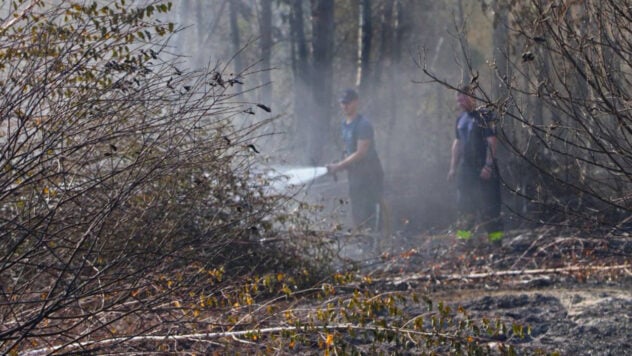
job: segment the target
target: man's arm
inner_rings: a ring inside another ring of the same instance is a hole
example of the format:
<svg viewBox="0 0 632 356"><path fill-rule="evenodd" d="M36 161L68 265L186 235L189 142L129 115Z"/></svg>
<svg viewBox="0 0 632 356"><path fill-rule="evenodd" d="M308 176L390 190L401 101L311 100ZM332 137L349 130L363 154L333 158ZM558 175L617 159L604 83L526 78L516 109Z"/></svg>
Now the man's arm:
<svg viewBox="0 0 632 356"><path fill-rule="evenodd" d="M456 173L457 166L460 160L459 148L459 144L460 144L458 139L455 139L452 144L451 151L451 155L450 166L448 174L448 180L452 180L454 177Z"/></svg>
<svg viewBox="0 0 632 356"><path fill-rule="evenodd" d="M361 139L357 141L357 147L356 151L351 154L341 161L327 166L328 172L331 173L335 173L338 171L345 169L350 165L366 156L370 146L372 140L366 139Z"/></svg>

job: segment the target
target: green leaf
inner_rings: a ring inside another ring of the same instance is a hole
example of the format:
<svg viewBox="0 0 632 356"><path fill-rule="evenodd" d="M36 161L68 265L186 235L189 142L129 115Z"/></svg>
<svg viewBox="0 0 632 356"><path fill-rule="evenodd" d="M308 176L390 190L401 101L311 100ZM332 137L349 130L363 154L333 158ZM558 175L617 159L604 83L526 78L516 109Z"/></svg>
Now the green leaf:
<svg viewBox="0 0 632 356"><path fill-rule="evenodd" d="M458 239L467 240L471 239L473 234L472 233L471 231L465 230L457 230L456 235Z"/></svg>
<svg viewBox="0 0 632 356"><path fill-rule="evenodd" d="M489 233L488 236L489 241L494 242L502 240L503 236L504 235L502 231L494 231L496 232Z"/></svg>

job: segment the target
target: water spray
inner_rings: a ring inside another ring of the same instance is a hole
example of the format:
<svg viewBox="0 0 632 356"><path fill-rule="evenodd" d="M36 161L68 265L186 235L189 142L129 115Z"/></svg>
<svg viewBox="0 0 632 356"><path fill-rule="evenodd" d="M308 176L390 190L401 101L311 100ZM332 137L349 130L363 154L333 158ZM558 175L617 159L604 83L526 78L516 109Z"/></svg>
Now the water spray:
<svg viewBox="0 0 632 356"><path fill-rule="evenodd" d="M292 186L301 186L312 182L318 178L325 175L329 172L326 167L318 166L320 167L292 167L278 168L268 173L268 176L274 180L273 186L278 189L285 189Z"/></svg>

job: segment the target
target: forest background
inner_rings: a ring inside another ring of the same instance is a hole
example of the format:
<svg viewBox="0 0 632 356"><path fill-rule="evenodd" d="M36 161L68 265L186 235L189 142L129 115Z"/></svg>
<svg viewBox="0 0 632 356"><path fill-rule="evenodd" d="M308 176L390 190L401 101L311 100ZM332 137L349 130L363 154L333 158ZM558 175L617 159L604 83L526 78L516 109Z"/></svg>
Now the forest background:
<svg viewBox="0 0 632 356"><path fill-rule="evenodd" d="M444 227L454 221L454 187L445 181L457 107L454 102L455 87L469 83L478 87L479 104L499 112L501 137L501 174L504 180L505 213L508 226L519 226L529 221L568 223L567 213L583 215L588 200L592 209L600 210L603 203L618 212L613 220L592 216L609 224L626 215L627 189L614 182L629 162L625 158L608 156L606 146L591 154L593 145L610 138L619 139L604 131L603 137L591 137L592 128L579 122L600 91L581 72L596 72L589 65L592 58L598 59L600 70L620 71L623 63L606 53L611 44L603 44L592 53L584 53L581 45L598 32L602 37L611 31L600 20L591 26L592 9L577 2L564 2L538 5L513 1L350 1L324 1L184 2L173 14L179 23L192 25L177 42L178 53L186 53L187 48L198 49L189 57L192 66L202 66L213 61L228 63L235 73L256 73L257 79L243 96L244 100L264 102L274 109L275 121L267 126L258 146L274 160L308 166L320 166L338 159L342 151L339 135L340 112L337 101L339 92L346 87L357 87L363 99L363 111L375 125L377 145L385 167L389 202L392 207L394 228L420 230ZM556 25L567 27L547 43L549 29L544 25L530 23L539 11L556 11ZM557 57L551 47L563 47L574 40L574 49ZM606 166L614 163L614 172L602 166L599 150L605 153ZM568 107L556 108L555 99L569 102ZM551 95L541 98L545 83ZM564 57L582 58L582 63L575 63ZM577 160L575 154L592 156ZM610 195L612 199L593 198ZM565 90L563 97L554 97Z"/></svg>

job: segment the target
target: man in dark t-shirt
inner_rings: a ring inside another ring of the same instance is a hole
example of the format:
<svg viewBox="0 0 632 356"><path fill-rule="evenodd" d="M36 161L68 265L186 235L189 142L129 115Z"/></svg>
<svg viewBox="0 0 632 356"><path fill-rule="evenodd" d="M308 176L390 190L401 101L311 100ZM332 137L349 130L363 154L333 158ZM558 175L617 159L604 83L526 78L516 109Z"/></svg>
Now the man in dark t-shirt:
<svg viewBox="0 0 632 356"><path fill-rule="evenodd" d="M448 175L448 181L456 177L457 189L457 206L461 224L460 228L468 230L474 227L475 220L480 218L480 224L487 230L490 241L499 240L502 236L500 181L496 159L496 149L497 141L494 115L487 110L476 109L471 89L467 86L458 91L456 99L458 104L463 111L456 120L455 127L455 139L452 144L450 168Z"/></svg>
<svg viewBox="0 0 632 356"><path fill-rule="evenodd" d="M379 205L382 199L383 187L383 170L375 147L374 132L372 125L363 115L359 114L359 100L357 92L352 89L348 89L343 92L339 100L345 118L341 124L342 137L344 142L344 160L327 166L329 173L335 173L342 170L347 170L349 183L349 191L354 227L377 229L380 223L378 216L379 212Z"/></svg>

